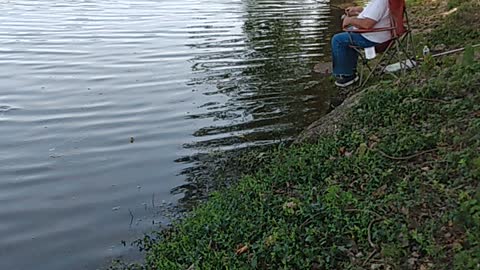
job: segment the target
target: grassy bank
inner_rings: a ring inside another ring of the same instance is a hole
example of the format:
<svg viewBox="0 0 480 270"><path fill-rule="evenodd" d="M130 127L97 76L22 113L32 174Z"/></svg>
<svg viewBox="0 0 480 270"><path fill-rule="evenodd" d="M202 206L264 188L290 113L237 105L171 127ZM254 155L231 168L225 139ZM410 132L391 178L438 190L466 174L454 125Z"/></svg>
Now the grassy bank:
<svg viewBox="0 0 480 270"><path fill-rule="evenodd" d="M244 177L236 186L214 194L211 199L194 210L191 215L168 230L160 233L155 241L144 240L141 245L147 252L145 265L137 268L161 269L480 269L480 64L470 49L463 56L428 61L421 69L421 74L411 74L398 80L384 80L374 85L350 113L348 118L337 135L320 138L317 143L289 147L263 154L262 159L269 158L258 172ZM444 2L446 8L458 7L458 10L448 15L441 15L435 22L439 24L423 36L421 42L431 45L443 44L450 47L460 47L479 40L478 24L461 24L465 18L473 19L480 7L478 0ZM416 15L429 13L423 1L417 0Z"/></svg>

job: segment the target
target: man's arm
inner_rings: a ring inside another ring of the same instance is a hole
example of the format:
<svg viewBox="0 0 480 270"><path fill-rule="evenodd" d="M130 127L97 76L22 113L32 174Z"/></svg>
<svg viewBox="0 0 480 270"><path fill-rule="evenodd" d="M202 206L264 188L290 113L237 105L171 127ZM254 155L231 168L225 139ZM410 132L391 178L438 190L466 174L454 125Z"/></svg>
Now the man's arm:
<svg viewBox="0 0 480 270"><path fill-rule="evenodd" d="M356 16L357 16L363 11L363 7L357 6L353 6L355 7L349 7L345 9L345 11L346 15L351 17Z"/></svg>
<svg viewBox="0 0 480 270"><path fill-rule="evenodd" d="M372 20L374 19L366 18L361 19L354 17L350 17L348 16L344 18L343 23L343 28L345 28L349 26L353 26L359 29L370 29L374 27L377 22L378 21Z"/></svg>

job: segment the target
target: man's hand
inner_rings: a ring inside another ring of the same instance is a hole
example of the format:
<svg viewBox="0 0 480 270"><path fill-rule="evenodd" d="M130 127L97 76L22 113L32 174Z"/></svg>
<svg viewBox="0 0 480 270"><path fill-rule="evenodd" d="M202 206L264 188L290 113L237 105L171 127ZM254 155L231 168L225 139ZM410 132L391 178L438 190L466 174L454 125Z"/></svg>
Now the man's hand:
<svg viewBox="0 0 480 270"><path fill-rule="evenodd" d="M363 10L363 8L358 6L353 6L355 7L349 7L345 9L345 13L348 14L346 15L351 17L354 16L358 16Z"/></svg>
<svg viewBox="0 0 480 270"><path fill-rule="evenodd" d="M351 21L352 17L346 16L345 17L343 20L342 24L342 28L344 29L351 25Z"/></svg>

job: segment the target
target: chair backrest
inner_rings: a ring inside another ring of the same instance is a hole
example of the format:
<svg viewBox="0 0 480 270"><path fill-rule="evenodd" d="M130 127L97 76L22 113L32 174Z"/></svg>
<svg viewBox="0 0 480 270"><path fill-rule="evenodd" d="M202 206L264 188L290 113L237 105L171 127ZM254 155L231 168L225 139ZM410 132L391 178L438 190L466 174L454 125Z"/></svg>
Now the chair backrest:
<svg viewBox="0 0 480 270"><path fill-rule="evenodd" d="M395 28L392 34L393 37L396 38L401 36L407 31L404 24L404 17L406 6L405 0L389 0L389 6L392 25L392 27L396 27Z"/></svg>

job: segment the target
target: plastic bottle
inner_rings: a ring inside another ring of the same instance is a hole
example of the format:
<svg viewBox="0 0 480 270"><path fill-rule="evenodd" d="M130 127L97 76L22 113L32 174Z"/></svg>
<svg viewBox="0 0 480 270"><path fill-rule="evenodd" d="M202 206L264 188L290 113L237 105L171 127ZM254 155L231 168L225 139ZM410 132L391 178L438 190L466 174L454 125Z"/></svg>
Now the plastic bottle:
<svg viewBox="0 0 480 270"><path fill-rule="evenodd" d="M423 56L425 56L430 55L430 50L428 46L426 44L423 49Z"/></svg>

